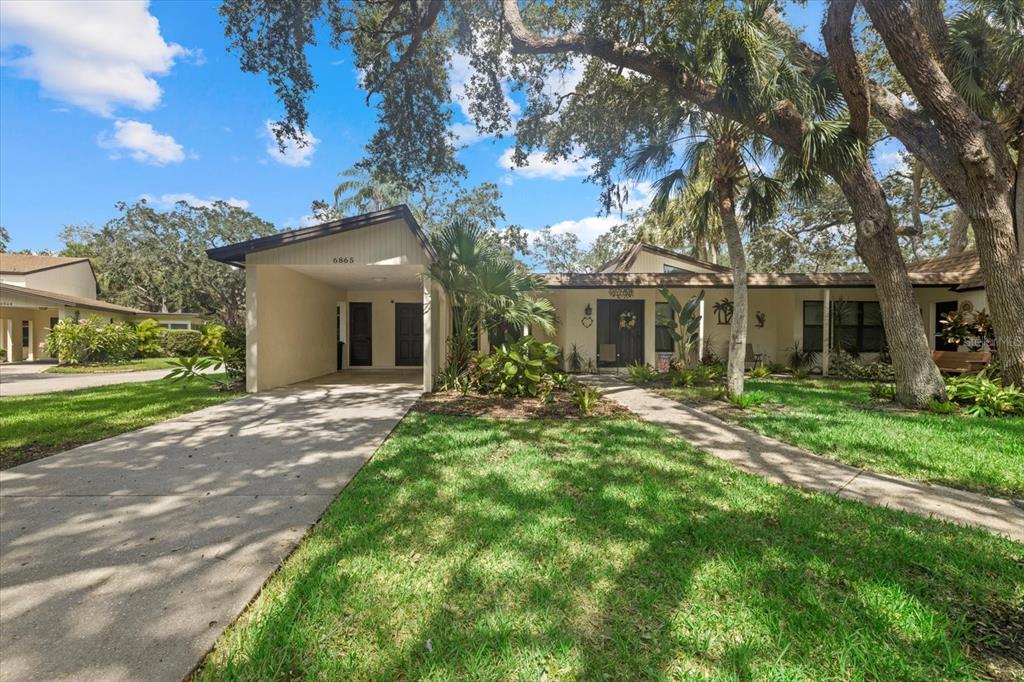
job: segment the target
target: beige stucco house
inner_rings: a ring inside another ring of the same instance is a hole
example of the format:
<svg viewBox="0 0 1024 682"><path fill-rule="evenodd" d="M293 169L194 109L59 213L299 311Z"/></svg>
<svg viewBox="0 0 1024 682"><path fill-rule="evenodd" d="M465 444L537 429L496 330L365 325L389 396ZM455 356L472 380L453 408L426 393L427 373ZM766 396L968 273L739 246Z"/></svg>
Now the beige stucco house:
<svg viewBox="0 0 1024 682"><path fill-rule="evenodd" d="M45 350L45 341L51 327L63 319L95 318L107 322L153 318L167 328L188 329L202 325L203 316L193 313L155 313L103 301L98 298L96 276L89 259L39 255L0 253L0 348L5 349L7 362L43 360L50 357Z"/></svg>
<svg viewBox="0 0 1024 682"><path fill-rule="evenodd" d="M246 270L247 390L259 391L339 371L368 371L406 367L422 371L423 388L430 391L436 370L441 367L452 321L443 290L424 276L434 252L408 208L401 206L210 250L209 257ZM729 269L641 243L592 273L543 274L558 316L558 331L548 339L558 344L566 357L572 348L595 365L622 367L634 360L654 365L671 354L671 337L656 325L661 299L658 289L665 286L684 299L705 291L701 334L704 346L723 356L728 336L727 316L715 311L715 303L731 297L732 278ZM830 334L841 334L848 347L868 358L879 351L884 339L874 286L867 273L755 273L749 277L749 340L760 359L784 362L787 349L795 343L812 350L828 347ZM911 276L927 329L936 331L940 314L968 303L979 309L987 304L975 254L912 263ZM627 312L637 319L632 329L624 330L617 321ZM824 324L835 307L841 314L837 325ZM941 339L933 337L932 344L942 349Z"/></svg>

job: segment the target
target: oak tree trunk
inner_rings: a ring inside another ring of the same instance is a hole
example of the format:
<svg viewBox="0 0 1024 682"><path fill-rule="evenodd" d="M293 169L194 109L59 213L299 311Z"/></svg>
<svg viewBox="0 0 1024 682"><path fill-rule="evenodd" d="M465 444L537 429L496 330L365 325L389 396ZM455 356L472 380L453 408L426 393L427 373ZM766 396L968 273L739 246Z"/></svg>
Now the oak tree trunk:
<svg viewBox="0 0 1024 682"><path fill-rule="evenodd" d="M962 253L966 250L968 233L968 219L961 209L955 209L952 218L952 224L948 249L948 255L957 255Z"/></svg>
<svg viewBox="0 0 1024 682"><path fill-rule="evenodd" d="M728 345L726 390L729 395L741 395L744 390L744 373L745 367L748 311L747 290L747 270L743 244L735 209L735 191L732 183L715 181L718 201L718 209L722 223L734 279L733 290L733 313L730 325L730 336Z"/></svg>
<svg viewBox="0 0 1024 682"><path fill-rule="evenodd" d="M851 207L857 229L856 248L876 284L884 328L896 379L896 398L902 405L920 409L926 407L931 400L946 401L945 384L932 358L922 316L897 242L895 222L881 187L866 162L846 173L840 180L841 187Z"/></svg>

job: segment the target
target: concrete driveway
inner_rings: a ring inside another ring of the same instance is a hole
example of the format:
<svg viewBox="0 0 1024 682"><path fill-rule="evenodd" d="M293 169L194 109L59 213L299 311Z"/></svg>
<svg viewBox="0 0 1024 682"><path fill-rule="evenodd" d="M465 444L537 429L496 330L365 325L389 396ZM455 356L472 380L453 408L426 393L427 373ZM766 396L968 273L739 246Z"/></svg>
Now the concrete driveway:
<svg viewBox="0 0 1024 682"><path fill-rule="evenodd" d="M65 391L91 387L123 383L150 381L162 378L169 373L170 369L149 370L134 372L91 373L75 374L49 374L44 372L55 363L21 363L0 366L0 397L38 394L56 391Z"/></svg>
<svg viewBox="0 0 1024 682"><path fill-rule="evenodd" d="M244 398L0 472L0 679L179 680L190 671L339 492L368 459L421 393L420 373L358 374L359 384L340 374Z"/></svg>

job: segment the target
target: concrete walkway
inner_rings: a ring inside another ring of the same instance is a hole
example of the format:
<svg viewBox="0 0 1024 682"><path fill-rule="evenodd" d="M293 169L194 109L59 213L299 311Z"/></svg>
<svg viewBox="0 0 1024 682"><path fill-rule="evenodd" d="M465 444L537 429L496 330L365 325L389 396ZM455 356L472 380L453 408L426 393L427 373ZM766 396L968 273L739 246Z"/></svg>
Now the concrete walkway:
<svg viewBox="0 0 1024 682"><path fill-rule="evenodd" d="M421 393L419 371L334 376L240 399L0 472L0 677L4 681L68 679L93 680L180 680L191 670L343 487L349 482Z"/></svg>
<svg viewBox="0 0 1024 682"><path fill-rule="evenodd" d="M26 364L22 365L0 365L0 397L6 397L38 394L56 391L66 391L97 386L102 386L123 383L150 381L160 379L167 375L171 370L165 369L124 372L70 374L49 374L44 371L53 364Z"/></svg>
<svg viewBox="0 0 1024 682"><path fill-rule="evenodd" d="M902 479L857 468L821 457L738 426L729 424L713 416L614 377L603 375L587 379L602 389L607 397L621 404L644 419L672 431L696 447L747 471L777 483L827 493L877 506L886 507L984 529L1024 542L1024 510L1010 500Z"/></svg>

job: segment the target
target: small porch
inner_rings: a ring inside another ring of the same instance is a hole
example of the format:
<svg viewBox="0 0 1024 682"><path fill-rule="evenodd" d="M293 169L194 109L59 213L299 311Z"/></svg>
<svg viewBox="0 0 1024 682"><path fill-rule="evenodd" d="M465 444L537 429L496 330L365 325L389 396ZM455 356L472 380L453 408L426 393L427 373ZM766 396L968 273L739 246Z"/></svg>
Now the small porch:
<svg viewBox="0 0 1024 682"><path fill-rule="evenodd" d="M0 310L0 348L4 351L1 355L4 362L27 362L52 359L45 349L45 341L50 329L62 318L62 309L56 307L2 306Z"/></svg>

